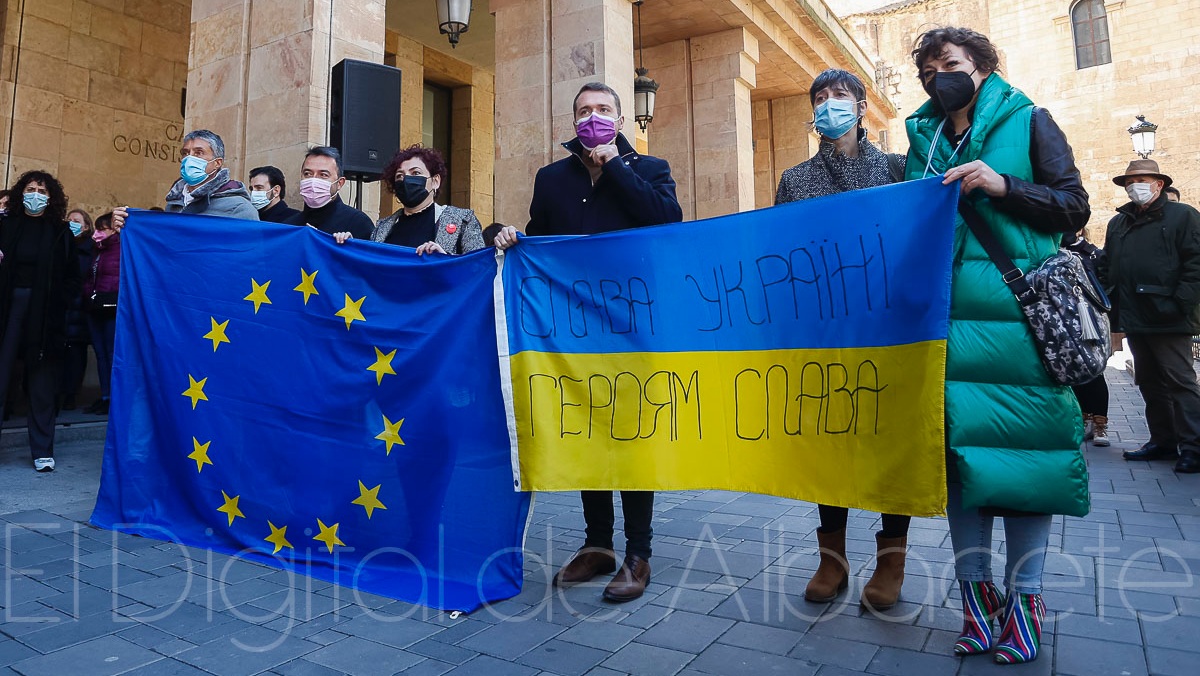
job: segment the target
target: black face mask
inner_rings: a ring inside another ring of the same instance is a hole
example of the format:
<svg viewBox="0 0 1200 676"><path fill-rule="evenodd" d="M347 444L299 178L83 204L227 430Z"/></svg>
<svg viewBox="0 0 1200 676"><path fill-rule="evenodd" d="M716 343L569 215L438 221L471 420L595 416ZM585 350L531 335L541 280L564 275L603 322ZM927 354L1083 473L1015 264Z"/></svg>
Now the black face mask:
<svg viewBox="0 0 1200 676"><path fill-rule="evenodd" d="M405 175L402 180L393 182L393 190L396 196L405 207L412 208L418 206L427 199L430 193L427 188L427 184L429 177L417 175Z"/></svg>
<svg viewBox="0 0 1200 676"><path fill-rule="evenodd" d="M944 112L952 112L960 110L967 106L975 95L976 87L972 76L974 72L950 71L952 72L937 72L934 76L925 86L925 90Z"/></svg>

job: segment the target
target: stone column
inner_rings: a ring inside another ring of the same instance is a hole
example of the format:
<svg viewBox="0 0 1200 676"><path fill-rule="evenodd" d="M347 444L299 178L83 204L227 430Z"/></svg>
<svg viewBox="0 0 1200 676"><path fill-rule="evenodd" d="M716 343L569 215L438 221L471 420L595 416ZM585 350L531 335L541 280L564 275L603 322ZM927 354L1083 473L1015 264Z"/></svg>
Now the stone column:
<svg viewBox="0 0 1200 676"><path fill-rule="evenodd" d="M642 57L651 77L661 84L656 96L654 117L647 129L648 154L668 161L676 184L676 194L682 208L684 220L694 220L696 207L694 166L695 160L692 139L693 126L691 86L690 45L686 39L645 48Z"/></svg>
<svg viewBox="0 0 1200 676"><path fill-rule="evenodd" d="M621 99L628 126L632 127L634 67L631 6L629 0L576 0L568 3L549 0L490 0L490 12L495 16L496 40L495 116L496 120L495 219L506 224L523 227L527 221L534 176L539 168L564 155L556 145L573 137L571 104L581 84L600 80L616 90Z"/></svg>
<svg viewBox="0 0 1200 676"><path fill-rule="evenodd" d="M226 165L235 179L246 181L249 168L270 163L282 169L288 180L288 200L297 206L300 164L307 147L328 144L328 94L331 66L344 58L383 63L386 0L230 0L193 0L185 128L208 128L221 135L226 145ZM379 201L373 185L363 196L364 209L372 216ZM350 187L345 188L341 198L350 202Z"/></svg>
<svg viewBox="0 0 1200 676"><path fill-rule="evenodd" d="M753 123L750 92L755 86L756 68L759 58L757 39L743 27L691 39L690 54L696 196L695 217L699 219L754 209L754 179Z"/></svg>
<svg viewBox="0 0 1200 676"><path fill-rule="evenodd" d="M819 137L810 130L809 124L813 119L813 110L807 93L773 100L770 103L770 123L772 127L774 178L776 186L784 171L812 157L819 149Z"/></svg>

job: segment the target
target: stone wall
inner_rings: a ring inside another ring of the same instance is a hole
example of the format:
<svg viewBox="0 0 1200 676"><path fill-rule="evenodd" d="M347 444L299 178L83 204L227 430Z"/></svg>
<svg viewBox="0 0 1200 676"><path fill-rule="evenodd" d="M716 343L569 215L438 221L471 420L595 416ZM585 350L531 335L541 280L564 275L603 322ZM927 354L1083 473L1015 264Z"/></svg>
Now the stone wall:
<svg viewBox="0 0 1200 676"><path fill-rule="evenodd" d="M893 150L902 151L907 147L902 118L926 100L906 56L919 32L932 25L966 25L987 34L1001 51L1003 76L1052 113L1071 143L1094 212L1088 228L1093 239L1099 240L1116 207L1128 200L1124 192L1111 183L1111 176L1121 172L1134 156L1127 128L1139 113L1160 126L1154 158L1175 181L1187 203L1200 204L1200 118L1196 92L1200 84L1200 16L1193 3L1170 0L1110 0L1106 4L1113 62L1077 70L1068 11L1073 2L1033 0L925 0L891 11L847 16L844 20L869 53L899 67L903 77L897 104L903 114L892 125Z"/></svg>
<svg viewBox="0 0 1200 676"><path fill-rule="evenodd" d="M401 131L401 148L422 142L423 85L427 81L452 89L451 138L451 184L443 187L437 202L472 209L485 228L493 219L495 142L494 107L494 73L457 59L452 55L388 30L385 41L385 62L402 70ZM381 191L380 215L389 214L399 207L399 203L389 192Z"/></svg>
<svg viewBox="0 0 1200 676"><path fill-rule="evenodd" d="M178 173L180 139L183 133L182 92L187 79L189 0L12 0L0 4L4 13L3 55L0 70L0 156L7 187L24 171L35 168L48 170L62 180L72 207L83 207L95 216L121 203L142 207L158 205Z"/></svg>

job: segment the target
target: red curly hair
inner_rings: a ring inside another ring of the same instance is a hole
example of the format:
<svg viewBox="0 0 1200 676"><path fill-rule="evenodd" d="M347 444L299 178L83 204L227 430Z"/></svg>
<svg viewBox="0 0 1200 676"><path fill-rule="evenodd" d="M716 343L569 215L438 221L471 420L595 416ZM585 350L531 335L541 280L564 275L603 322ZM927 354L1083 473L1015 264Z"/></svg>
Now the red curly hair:
<svg viewBox="0 0 1200 676"><path fill-rule="evenodd" d="M424 164L430 175L440 177L441 186L445 187L447 179L447 168L442 155L437 149L425 147L420 144L415 144L406 148L398 150L389 163L381 172L381 181L388 191L395 193L392 186L396 173L402 164L411 159L420 159Z"/></svg>

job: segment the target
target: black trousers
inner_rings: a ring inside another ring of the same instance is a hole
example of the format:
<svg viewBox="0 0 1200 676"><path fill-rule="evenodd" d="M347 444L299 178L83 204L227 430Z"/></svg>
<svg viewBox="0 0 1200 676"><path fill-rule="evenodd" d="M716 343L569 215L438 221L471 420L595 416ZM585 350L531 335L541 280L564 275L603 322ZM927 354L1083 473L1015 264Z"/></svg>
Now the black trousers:
<svg viewBox="0 0 1200 676"><path fill-rule="evenodd" d="M1159 446L1187 451L1200 452L1200 387L1193 364L1192 337L1187 334L1127 334L1135 365L1135 377L1145 403L1145 414L1150 433L1150 441Z"/></svg>
<svg viewBox="0 0 1200 676"><path fill-rule="evenodd" d="M54 428L56 415L56 397L59 380L59 361L47 358L27 361L25 365L29 399L28 434L32 459L53 457ZM24 326L30 310L31 290L26 288L17 288L12 291L9 315L2 328L3 336L0 340L0 410L3 410L17 356L24 342L26 332Z"/></svg>
<svg viewBox="0 0 1200 676"><path fill-rule="evenodd" d="M81 388L87 369L89 343L71 343L66 346L62 362L62 374L59 393L63 398L73 398L77 396Z"/></svg>
<svg viewBox="0 0 1200 676"><path fill-rule="evenodd" d="M654 491L621 491L622 508L626 538L626 555L632 554L648 560L651 555L652 526ZM615 516L612 491L582 491L581 495L586 526L585 547L613 549Z"/></svg>
<svg viewBox="0 0 1200 676"><path fill-rule="evenodd" d="M848 519L848 508L818 504L818 511L821 523L820 530L826 533L843 529L846 527ZM906 537L909 529L911 517L907 515L882 514L882 537L889 538Z"/></svg>
<svg viewBox="0 0 1200 676"><path fill-rule="evenodd" d="M1099 377L1085 384L1071 387L1079 402L1082 413L1107 417L1109 402L1109 389L1103 373Z"/></svg>

